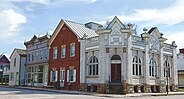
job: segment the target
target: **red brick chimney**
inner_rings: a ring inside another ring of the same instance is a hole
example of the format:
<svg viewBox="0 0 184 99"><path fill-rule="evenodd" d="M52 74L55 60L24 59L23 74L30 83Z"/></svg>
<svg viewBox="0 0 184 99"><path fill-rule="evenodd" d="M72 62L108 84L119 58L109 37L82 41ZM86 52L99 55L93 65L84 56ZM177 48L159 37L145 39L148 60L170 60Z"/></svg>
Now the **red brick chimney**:
<svg viewBox="0 0 184 99"><path fill-rule="evenodd" d="M178 50L180 50L181 51L179 52L184 54L184 48Z"/></svg>

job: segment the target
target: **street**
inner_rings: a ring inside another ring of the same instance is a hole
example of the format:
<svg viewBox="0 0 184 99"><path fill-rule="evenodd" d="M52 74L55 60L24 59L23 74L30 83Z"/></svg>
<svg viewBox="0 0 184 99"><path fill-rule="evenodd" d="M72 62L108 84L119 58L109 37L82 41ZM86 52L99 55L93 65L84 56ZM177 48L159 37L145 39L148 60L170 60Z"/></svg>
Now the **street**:
<svg viewBox="0 0 184 99"><path fill-rule="evenodd" d="M184 96L183 95L179 95L163 96L149 96L133 97L126 97L122 95L117 95L115 98L113 94L113 97L100 96L96 95L86 95L70 94L60 93L45 91L33 90L25 89L9 88L0 87L0 99L75 99L73 98L78 99L123 99L121 98L126 99L184 99Z"/></svg>

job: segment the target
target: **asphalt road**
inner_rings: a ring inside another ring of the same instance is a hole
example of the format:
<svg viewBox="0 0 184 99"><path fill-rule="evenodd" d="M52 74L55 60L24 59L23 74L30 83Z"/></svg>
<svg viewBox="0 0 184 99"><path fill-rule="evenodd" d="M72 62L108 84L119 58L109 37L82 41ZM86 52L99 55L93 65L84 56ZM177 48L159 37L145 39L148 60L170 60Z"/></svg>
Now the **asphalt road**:
<svg viewBox="0 0 184 99"><path fill-rule="evenodd" d="M107 97L91 95L82 95L70 94L58 93L46 91L31 90L27 89L8 88L0 87L0 99L184 99L184 95L180 95L164 96L149 96L133 97L122 97L121 95L117 95L117 97Z"/></svg>

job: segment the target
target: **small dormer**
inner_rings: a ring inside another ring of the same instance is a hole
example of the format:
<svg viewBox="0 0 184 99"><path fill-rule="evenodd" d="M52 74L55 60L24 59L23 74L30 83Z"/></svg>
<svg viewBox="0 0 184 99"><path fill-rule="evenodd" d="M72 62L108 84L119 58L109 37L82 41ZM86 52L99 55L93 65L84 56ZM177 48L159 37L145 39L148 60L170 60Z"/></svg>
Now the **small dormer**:
<svg viewBox="0 0 184 99"><path fill-rule="evenodd" d="M86 27L90 29L95 30L102 29L104 27L102 25L94 22L89 22L85 24Z"/></svg>

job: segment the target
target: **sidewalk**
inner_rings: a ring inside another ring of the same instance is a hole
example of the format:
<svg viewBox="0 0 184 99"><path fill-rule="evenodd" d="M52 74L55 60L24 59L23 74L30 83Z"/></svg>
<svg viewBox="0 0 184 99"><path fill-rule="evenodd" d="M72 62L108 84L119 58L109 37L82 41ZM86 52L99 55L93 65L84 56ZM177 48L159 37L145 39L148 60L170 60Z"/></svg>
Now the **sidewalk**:
<svg viewBox="0 0 184 99"><path fill-rule="evenodd" d="M119 94L102 94L93 92L89 92L75 91L61 90L57 90L45 88L31 87L20 87L16 86L18 87L6 86L0 86L0 87L4 87L15 88L22 89L37 90L44 91L53 92L67 94L71 94L86 95L91 95L101 97L110 97L114 98L129 97L135 97L150 96L165 96L168 94L164 93L136 93L123 95ZM184 95L184 92L169 92L168 96L169 95Z"/></svg>

